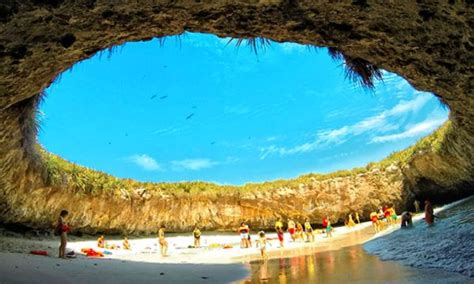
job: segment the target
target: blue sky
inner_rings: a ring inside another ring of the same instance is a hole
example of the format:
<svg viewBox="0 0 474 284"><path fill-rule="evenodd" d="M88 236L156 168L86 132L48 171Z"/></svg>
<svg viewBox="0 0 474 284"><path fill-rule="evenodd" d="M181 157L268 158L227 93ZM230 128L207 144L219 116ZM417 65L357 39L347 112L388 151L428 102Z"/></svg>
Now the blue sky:
<svg viewBox="0 0 474 284"><path fill-rule="evenodd" d="M48 150L76 163L121 177L132 178L143 181L170 181L199 180L212 181L224 184L239 184L292 177L311 172L328 172L360 166L382 159L390 153L407 147L434 130L447 119L448 113L432 94L414 90L407 82L397 75L384 72L384 82L377 82L375 92L367 92L344 78L342 62L333 62L323 48L315 51L294 43L273 44L256 55L246 46L225 45L228 40L205 34L188 34L179 41L170 37L162 47L157 40L125 44L109 57L104 54L79 63L63 74L60 80L47 89L48 96L40 108L42 128L38 139Z"/></svg>

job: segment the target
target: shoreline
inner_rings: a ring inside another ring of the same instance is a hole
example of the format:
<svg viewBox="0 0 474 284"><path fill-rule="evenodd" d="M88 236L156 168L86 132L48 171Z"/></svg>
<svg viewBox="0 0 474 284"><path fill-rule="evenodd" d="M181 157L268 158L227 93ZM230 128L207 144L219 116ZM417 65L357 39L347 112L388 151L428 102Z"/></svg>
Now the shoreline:
<svg viewBox="0 0 474 284"><path fill-rule="evenodd" d="M205 232L200 240L204 248L195 249L186 247L193 242L192 234L182 235L171 234L167 239L170 246L169 257L160 257L157 238L137 239L130 239L131 252L120 249L110 250L113 254L103 258L90 258L79 254L76 259L56 259L58 238L43 239L39 238L0 237L0 283L45 283L62 283L100 281L105 282L128 283L133 281L146 282L155 282L159 280L178 283L185 282L211 280L218 283L241 281L250 275L249 263L261 259L259 249L254 247L242 250L239 246L240 238L236 233L230 234ZM381 232L375 234L370 221L357 224L354 228L336 227L332 238L327 238L320 233L316 234L314 243L296 242L288 242L289 234L285 233L285 248L280 248L275 233L266 233L272 245L267 246L268 259L309 255L319 252L333 251L352 246L361 245L367 242L387 235L400 229L400 224L389 225ZM100 251L95 240L75 240L68 243L68 248L79 252L82 247L90 247ZM46 249L49 253L50 257L31 255L28 251L34 249ZM434 209L437 213L462 203L471 197ZM422 212L413 217L413 222L420 222L424 216ZM121 244L121 240L106 240L108 244ZM223 249L222 244L233 244L233 249ZM253 242L257 234L252 234Z"/></svg>

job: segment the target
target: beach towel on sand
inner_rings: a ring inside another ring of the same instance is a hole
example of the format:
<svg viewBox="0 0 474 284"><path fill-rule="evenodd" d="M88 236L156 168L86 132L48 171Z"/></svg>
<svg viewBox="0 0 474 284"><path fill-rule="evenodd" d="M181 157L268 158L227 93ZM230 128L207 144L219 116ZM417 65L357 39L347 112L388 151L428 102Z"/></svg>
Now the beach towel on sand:
<svg viewBox="0 0 474 284"><path fill-rule="evenodd" d="M82 251L81 252L85 254L86 256L91 257L102 257L105 255L102 252L96 251L91 248L84 248L80 250Z"/></svg>
<svg viewBox="0 0 474 284"><path fill-rule="evenodd" d="M34 255L48 256L48 252L43 250L33 250L29 252Z"/></svg>

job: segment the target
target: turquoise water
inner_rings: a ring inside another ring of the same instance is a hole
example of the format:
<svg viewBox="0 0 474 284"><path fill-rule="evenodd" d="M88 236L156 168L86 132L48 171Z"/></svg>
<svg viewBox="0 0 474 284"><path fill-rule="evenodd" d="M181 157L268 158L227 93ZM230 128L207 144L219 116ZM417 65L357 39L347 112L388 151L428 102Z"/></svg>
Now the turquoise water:
<svg viewBox="0 0 474 284"><path fill-rule="evenodd" d="M399 230L385 237L371 241L364 245L364 249L370 253L376 255L385 260L396 260L403 264L415 267L434 268L449 271L461 273L468 276L474 277L474 197L458 205L436 214L439 218L435 218L434 226L429 226L422 220L415 223L413 229Z"/></svg>
<svg viewBox="0 0 474 284"><path fill-rule="evenodd" d="M473 283L473 279L458 273L432 269L422 269L404 266L397 262L393 261L382 261L379 257L367 254L364 250L362 246L358 245L340 250L317 253L313 255L269 260L265 262L261 261L254 261L249 264L251 272L250 276L239 283Z"/></svg>
<svg viewBox="0 0 474 284"><path fill-rule="evenodd" d="M334 251L321 252L310 255L287 258L273 259L266 261L256 261L249 263L250 276L239 283L474 283L474 278L470 277L474 275L474 249L472 245L474 238L474 197L467 201L437 214L438 218L434 227L427 227L424 221L416 222L413 229L407 230L399 230L387 236L368 242L364 246L358 245Z"/></svg>

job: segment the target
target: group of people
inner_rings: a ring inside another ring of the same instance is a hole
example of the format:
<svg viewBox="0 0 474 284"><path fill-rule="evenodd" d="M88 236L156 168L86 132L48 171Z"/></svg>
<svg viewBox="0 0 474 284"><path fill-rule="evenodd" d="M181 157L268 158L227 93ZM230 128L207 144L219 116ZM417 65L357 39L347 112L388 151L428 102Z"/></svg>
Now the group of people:
<svg viewBox="0 0 474 284"><path fill-rule="evenodd" d="M360 224L360 218L358 212L356 212L355 215L355 222L352 216L352 213L350 213L345 221L345 225L350 228L354 227L356 224L357 221L357 224Z"/></svg>
<svg viewBox="0 0 474 284"><path fill-rule="evenodd" d="M312 226L308 218L306 218L304 223L296 222L289 218L287 224L287 230L293 243L299 240L309 242L314 242L314 236L316 231ZM378 210L370 213L370 217L375 233L379 232L387 225L392 225L397 223L397 214L393 205L388 206L384 206ZM61 210L55 230L55 235L60 235L59 258L66 258L67 233L70 231L70 227L66 224L65 219L68 215L68 210ZM241 239L240 248L248 248L252 247L250 228L248 224L242 222L238 230ZM158 232L158 242L160 246L160 252L162 256L166 256L168 251L168 243L165 237L165 225L160 225ZM257 233L256 247L260 248L262 257L266 258L266 248L268 243L264 230ZM284 227L282 219L278 219L274 227L279 241L280 247L284 247ZM431 203L428 199L425 203L425 221L432 226L435 217ZM327 215L322 221L322 233L325 233L327 237L332 237L333 228ZM401 216L401 227L412 227L412 214L408 211L404 211ZM196 225L193 231L194 244L193 248L201 248L201 231ZM104 236L100 236L97 241L98 248L109 248L111 249L118 248L114 245L110 246L106 244ZM352 227L356 225L351 212L345 222L348 227ZM123 241L123 249L131 249L131 246L126 236ZM415 211L419 212L419 201L414 201ZM359 214L356 211L355 216L356 223L360 224Z"/></svg>
<svg viewBox="0 0 474 284"><path fill-rule="evenodd" d="M375 211L371 212L369 216L373 226L375 233L377 233L381 231L385 226L389 225L393 225L397 223L397 221L398 217L393 205L389 205L391 206L384 206L377 211L379 212Z"/></svg>

